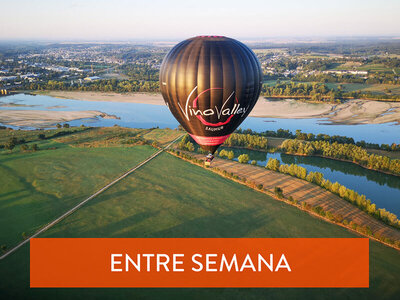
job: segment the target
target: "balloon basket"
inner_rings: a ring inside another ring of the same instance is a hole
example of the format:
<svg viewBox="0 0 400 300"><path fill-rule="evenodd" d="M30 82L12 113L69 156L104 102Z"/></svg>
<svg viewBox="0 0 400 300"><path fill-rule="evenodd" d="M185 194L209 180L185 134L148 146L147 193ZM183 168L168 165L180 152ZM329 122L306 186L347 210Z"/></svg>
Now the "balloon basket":
<svg viewBox="0 0 400 300"><path fill-rule="evenodd" d="M213 159L214 159L214 154L213 156L210 152L206 157L205 161L205 165L208 166L210 166Z"/></svg>

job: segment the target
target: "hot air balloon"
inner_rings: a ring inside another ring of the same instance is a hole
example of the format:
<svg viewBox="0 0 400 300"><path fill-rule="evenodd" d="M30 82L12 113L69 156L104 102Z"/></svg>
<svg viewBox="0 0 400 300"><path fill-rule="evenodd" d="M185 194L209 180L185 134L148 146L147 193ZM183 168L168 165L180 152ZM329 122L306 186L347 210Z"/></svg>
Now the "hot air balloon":
<svg viewBox="0 0 400 300"><path fill-rule="evenodd" d="M254 53L244 44L236 40L222 36L198 36L181 42L171 49L162 62L160 73L160 82L161 92L166 103L173 115L194 140L199 144L202 149L209 151L211 156L216 150L243 121L249 114L256 103L262 87L262 73L259 61Z"/></svg>

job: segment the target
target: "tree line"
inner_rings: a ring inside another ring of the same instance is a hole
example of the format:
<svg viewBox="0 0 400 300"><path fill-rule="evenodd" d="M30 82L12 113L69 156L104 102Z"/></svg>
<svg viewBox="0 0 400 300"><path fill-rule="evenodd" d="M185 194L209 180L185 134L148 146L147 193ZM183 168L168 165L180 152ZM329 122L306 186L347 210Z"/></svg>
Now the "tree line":
<svg viewBox="0 0 400 300"><path fill-rule="evenodd" d="M29 90L55 90L78 91L90 91L113 92L121 93L130 92L159 92L159 81L137 80L121 80L111 79L109 80L99 80L88 82L81 84L75 83L71 84L65 81L50 80L46 82L25 83L22 88Z"/></svg>
<svg viewBox="0 0 400 300"><path fill-rule="evenodd" d="M361 225L353 221L349 221L342 216L341 214L324 210L321 206L313 206L303 201L300 206L297 199L293 199L291 195L286 200L294 205L306 210L312 211L336 223L340 223L347 227L366 235L372 236L377 239L384 242L397 247L400 248L400 241L385 236L378 232L373 232L368 225ZM246 177L237 175L232 172L228 172L217 167L213 167L213 171L231 179L239 181L254 189L262 190L264 189L263 185L247 179ZM375 217L388 223L395 224L394 226L399 227L399 220L396 224L395 215L383 209L380 210L373 206L375 204L370 204L369 210ZM193 157L189 154L181 152L177 150L171 149L169 151L180 157L184 158L204 167L204 161ZM282 188L275 186L274 192L277 197L286 201ZM318 174L314 173L307 178L312 181L317 182L320 180L324 180L321 173ZM301 177L304 177L304 170L294 167L289 166L289 170L293 169L294 171L288 171L288 174L292 173L295 174L299 173ZM278 159L269 164L277 166L277 170L279 171L280 165ZM358 203L365 203L362 195L358 199ZM333 191L335 191L337 187L337 183L334 183ZM359 195L356 193L350 195L349 199L353 196ZM308 175L307 170L305 170L306 174L306 179ZM346 189L345 195L350 190ZM339 186L338 192L340 190L341 184ZM343 195L344 188L342 188L342 193ZM357 200L355 200L355 204L357 205ZM365 199L366 203L369 201Z"/></svg>
<svg viewBox="0 0 400 300"><path fill-rule="evenodd" d="M370 92L353 91L349 92L345 92L341 90L337 90L330 88L325 84L316 82L310 83L297 83L292 81L290 82L278 83L274 86L263 85L261 95L268 97L297 97L306 99L310 99L314 101L336 102L342 99L353 99L357 98L362 99L389 100L394 100L392 101L400 100L400 95L393 94L389 93L385 94L378 94Z"/></svg>
<svg viewBox="0 0 400 300"><path fill-rule="evenodd" d="M372 84L391 84L395 85L400 83L399 77L392 73L378 73L380 74L375 74L366 78L355 75L349 74L316 74L314 75L298 74L293 77L292 80L298 82L309 82L332 83L349 83Z"/></svg>
<svg viewBox="0 0 400 300"><path fill-rule="evenodd" d="M293 164L289 165L285 164L280 164L279 160L272 158L270 158L265 166L267 169L290 175L307 181L315 184L337 195L378 219L381 220L390 225L400 228L400 221L396 215L384 209L377 208L375 204L370 201L365 195L361 195L354 191L342 185L337 182L333 183L323 177L323 174L319 172L308 172L306 168Z"/></svg>
<svg viewBox="0 0 400 300"><path fill-rule="evenodd" d="M387 151L400 151L400 144L393 143L391 144L386 144L368 143L363 140L355 142L353 138L345 136L335 135L331 136L327 134L321 134L305 133L298 129L293 133L289 130L279 129L275 131L271 130L267 130L259 133L254 131L250 129L242 129L240 128L235 131L237 133L244 134L257 135L267 137L276 137L294 139L304 140L309 141L327 141L331 143L337 142L339 143L354 144L363 148L384 150Z"/></svg>
<svg viewBox="0 0 400 300"><path fill-rule="evenodd" d="M223 143L224 146L231 147L241 147L258 150L263 150L267 149L268 142L266 138L262 136L247 134L232 133L228 139ZM209 152L203 150L199 147L195 146L197 144L187 133L181 140L178 144L179 149L188 151L192 152L196 150L200 153L205 154ZM226 150L222 150L219 154L221 156L227 156ZM215 155L219 155L217 151Z"/></svg>
<svg viewBox="0 0 400 300"><path fill-rule="evenodd" d="M192 138L187 134L186 133L177 145L177 148L181 150L192 152L195 150L194 142Z"/></svg>
<svg viewBox="0 0 400 300"><path fill-rule="evenodd" d="M244 134L236 133L232 133L229 137L229 138L225 140L224 145L228 147L243 147L252 149L263 150L267 149L267 146L268 142L266 138L262 136L258 135Z"/></svg>
<svg viewBox="0 0 400 300"><path fill-rule="evenodd" d="M387 172L396 175L400 175L400 159L392 159L388 157L374 154L369 154L366 150L359 146L352 144L341 144L336 142L332 143L325 141L302 141L294 139L287 139L281 144L280 148L284 151L290 154L305 155L319 155L325 157L350 161L370 169Z"/></svg>
<svg viewBox="0 0 400 300"><path fill-rule="evenodd" d="M131 63L129 64L125 64L118 67L119 71L121 71L128 76L130 80L134 80L157 81L158 83L159 77L159 70L153 67L146 64L140 63Z"/></svg>
<svg viewBox="0 0 400 300"><path fill-rule="evenodd" d="M315 155L330 158L349 161L370 169L381 171L395 175L400 175L400 159L392 159L388 157L374 154L370 154L363 148L354 144L347 143L331 142L327 140L319 140L305 141L297 139L286 139L281 144L280 149L289 154L310 156ZM239 129L238 132L246 132L246 134L234 133L230 136L233 138L227 140L224 145L229 147L234 146L257 150L267 149L267 140L261 136L254 135L252 131ZM185 135L178 145L178 149L192 152L196 150L197 144L191 139L189 135ZM219 154L220 157L226 157L229 159L234 159L234 153L228 155L229 151L222 149ZM198 153L208 153L199 147L198 147ZM298 135L302 134L301 131L297 131ZM218 155L217 151L214 155Z"/></svg>
<svg viewBox="0 0 400 300"><path fill-rule="evenodd" d="M320 101L324 100L333 101L341 97L335 90L331 89L326 85L322 83L304 83L286 82L283 83L277 83L273 86L263 85L261 94L266 97L281 96L294 96L299 97L310 98L316 101Z"/></svg>
<svg viewBox="0 0 400 300"><path fill-rule="evenodd" d="M30 148L28 144L26 144L26 140L23 138L19 139L15 137L10 137L8 141L3 144L0 144L0 149L5 149L11 151L18 145L21 145L20 148L21 151L26 151L30 150L34 151L34 152L39 150L39 146L36 143L31 145L31 147Z"/></svg>

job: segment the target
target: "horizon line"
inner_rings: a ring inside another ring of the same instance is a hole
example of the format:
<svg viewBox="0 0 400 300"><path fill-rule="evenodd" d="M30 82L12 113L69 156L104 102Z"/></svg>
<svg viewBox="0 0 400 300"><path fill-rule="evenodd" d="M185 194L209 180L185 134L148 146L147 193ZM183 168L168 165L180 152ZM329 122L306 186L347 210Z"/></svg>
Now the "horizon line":
<svg viewBox="0 0 400 300"><path fill-rule="evenodd" d="M276 36L254 37L243 37L245 36L234 37L235 39L248 41L259 42L278 41L282 39L290 39L294 42L298 41L299 42L309 40L314 40L319 39L327 41L344 39L346 40L369 39L382 39L395 41L400 40L400 35L360 35L357 34L353 35L296 35L292 36L288 35ZM141 42L175 42L184 40L195 36L170 38L159 38L155 37L149 38L104 38L100 39L72 38L15 38L0 38L0 42L44 42L42 43L51 42L62 42L69 43L67 42L96 43L107 42L118 43Z"/></svg>

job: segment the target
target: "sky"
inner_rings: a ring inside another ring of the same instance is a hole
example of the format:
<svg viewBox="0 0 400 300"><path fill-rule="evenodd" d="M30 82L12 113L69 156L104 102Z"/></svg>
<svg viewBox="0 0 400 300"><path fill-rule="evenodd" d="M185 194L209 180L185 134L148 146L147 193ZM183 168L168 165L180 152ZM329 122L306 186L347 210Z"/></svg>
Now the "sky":
<svg viewBox="0 0 400 300"><path fill-rule="evenodd" d="M1 13L0 20L0 40L173 40L208 34L229 36L235 38L255 39L285 37L371 36L400 36L400 0L394 0L296 0L243 0L239 1L233 0L180 0L80 0L0 0Z"/></svg>

